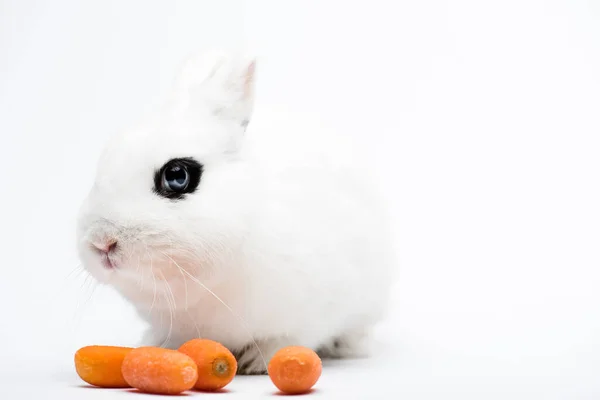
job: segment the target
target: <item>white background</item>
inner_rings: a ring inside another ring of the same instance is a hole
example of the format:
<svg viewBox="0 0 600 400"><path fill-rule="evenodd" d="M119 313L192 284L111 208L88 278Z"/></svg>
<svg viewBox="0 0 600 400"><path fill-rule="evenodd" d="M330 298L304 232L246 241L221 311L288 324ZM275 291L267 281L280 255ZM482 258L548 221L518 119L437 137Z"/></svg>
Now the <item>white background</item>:
<svg viewBox="0 0 600 400"><path fill-rule="evenodd" d="M588 1L477 0L263 1L37 1L1 0L0 5L0 140L2 263L0 281L0 388L10 398L101 398L108 394L122 399L135 394L81 388L72 366L72 354L78 347L92 343L129 344L137 340L141 327L129 307L108 288L97 287L78 272L73 233L76 210L91 184L96 159L106 138L161 103L182 60L202 47L246 43L259 53L259 96L321 113L348 133L367 139L379 156L378 171L392 207L401 271L390 319L377 331L382 353L369 360L337 363L326 367L315 397L434 399L600 399L600 3ZM273 394L268 378L237 378L223 396L248 398Z"/></svg>

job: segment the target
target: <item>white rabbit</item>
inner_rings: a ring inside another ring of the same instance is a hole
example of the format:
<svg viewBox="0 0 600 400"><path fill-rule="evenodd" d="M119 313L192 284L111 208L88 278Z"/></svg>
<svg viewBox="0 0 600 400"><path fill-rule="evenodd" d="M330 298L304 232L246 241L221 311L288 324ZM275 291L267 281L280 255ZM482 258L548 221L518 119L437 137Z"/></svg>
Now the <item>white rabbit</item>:
<svg viewBox="0 0 600 400"><path fill-rule="evenodd" d="M139 315L149 323L149 330L140 344L175 348L191 338L202 337L221 342L236 354L240 374L263 374L269 359L281 346L304 345L330 357L366 356L370 328L382 318L386 309L394 261L384 215L370 186L369 162L338 136L307 116L254 107L255 62L233 53L217 52L195 56L186 62L168 102L141 123L111 139L100 158L95 182L80 211L77 227L78 250L84 266L98 281L112 285L137 308Z"/></svg>

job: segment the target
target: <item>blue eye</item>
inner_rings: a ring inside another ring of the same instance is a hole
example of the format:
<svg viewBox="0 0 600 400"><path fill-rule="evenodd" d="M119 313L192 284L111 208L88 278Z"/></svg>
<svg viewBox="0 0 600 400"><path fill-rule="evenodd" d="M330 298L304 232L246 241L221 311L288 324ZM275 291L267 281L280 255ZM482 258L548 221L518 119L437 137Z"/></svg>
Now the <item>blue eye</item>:
<svg viewBox="0 0 600 400"><path fill-rule="evenodd" d="M163 175L163 186L165 190L176 192L184 192L189 184L190 180L190 175L185 166L175 164L165 169Z"/></svg>
<svg viewBox="0 0 600 400"><path fill-rule="evenodd" d="M203 170L203 165L191 158L181 158L177 159L173 159L164 164L160 169L155 172L154 181L155 185L153 191L157 194L168 199L175 200L183 199L186 195L194 192L198 187Z"/></svg>

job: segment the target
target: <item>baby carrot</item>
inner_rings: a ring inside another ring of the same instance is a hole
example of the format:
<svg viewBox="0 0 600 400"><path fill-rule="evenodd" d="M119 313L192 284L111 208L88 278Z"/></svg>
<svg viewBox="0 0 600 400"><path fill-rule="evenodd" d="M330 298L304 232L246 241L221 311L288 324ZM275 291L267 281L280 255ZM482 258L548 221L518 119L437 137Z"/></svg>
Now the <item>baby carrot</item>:
<svg viewBox="0 0 600 400"><path fill-rule="evenodd" d="M134 349L128 353L123 361L122 368L123 377L129 385L143 392L157 394L179 394L194 387L198 376L196 364L191 358L184 354L174 350L170 350L156 347L141 347Z"/></svg>
<svg viewBox="0 0 600 400"><path fill-rule="evenodd" d="M275 386L282 392L288 394L300 394L308 392L316 383L321 375L322 369L321 358L311 349L299 346L290 346L279 349L271 359L268 365L268 373Z"/></svg>
<svg viewBox="0 0 600 400"><path fill-rule="evenodd" d="M133 349L128 347L106 346L87 346L78 350L75 354L74 359L76 371L82 380L94 386L109 388L125 388L129 386L123 377L121 367L125 356Z"/></svg>
<svg viewBox="0 0 600 400"><path fill-rule="evenodd" d="M228 385L233 379L236 374L237 368L237 361L231 352L224 346L218 342L206 339L193 339L180 346L179 351L191 357L195 362L198 368L198 379L194 389L205 391L216 391Z"/></svg>

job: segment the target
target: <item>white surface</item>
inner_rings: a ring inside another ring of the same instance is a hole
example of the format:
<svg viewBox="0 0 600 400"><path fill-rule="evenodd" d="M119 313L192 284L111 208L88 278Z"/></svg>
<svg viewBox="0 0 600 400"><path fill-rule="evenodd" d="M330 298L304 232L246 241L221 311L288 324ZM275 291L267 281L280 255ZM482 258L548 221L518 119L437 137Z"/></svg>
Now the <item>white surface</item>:
<svg viewBox="0 0 600 400"><path fill-rule="evenodd" d="M246 8L246 26L237 1L142 2L6 1L0 2L0 164L2 175L3 268L0 283L0 376L1 398L120 398L117 392L81 388L72 368L72 352L89 343L130 344L137 339L141 327L128 307L107 288L97 288L76 273L66 277L77 265L72 238L75 212L91 181L95 160L106 137L163 99L176 67L187 54L215 40L233 44L246 30L250 42L266 57L260 74L262 95L324 112L346 132L369 138L381 157L381 176L392 204L401 259L401 274L390 319L378 332L385 353L370 360L342 362L326 368L315 395L333 398L372 398L435 399L592 399L600 397L600 189L600 118L600 9L595 3L569 0L483 2L479 1L349 2L340 10L338 1L256 1ZM227 398L260 397L274 392L266 377L237 378Z"/></svg>

